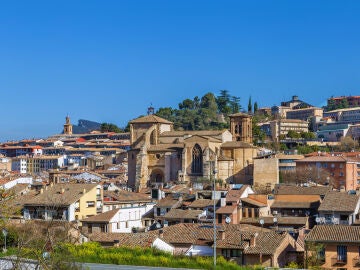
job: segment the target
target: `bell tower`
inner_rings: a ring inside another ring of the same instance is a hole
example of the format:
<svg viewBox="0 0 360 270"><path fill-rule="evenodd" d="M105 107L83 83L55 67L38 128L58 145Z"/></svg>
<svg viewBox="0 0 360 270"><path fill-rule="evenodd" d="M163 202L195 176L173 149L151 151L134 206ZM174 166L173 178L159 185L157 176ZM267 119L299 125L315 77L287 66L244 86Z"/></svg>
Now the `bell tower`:
<svg viewBox="0 0 360 270"><path fill-rule="evenodd" d="M72 129L73 127L71 123L70 122L70 117L68 116L66 116L66 123L64 124L64 128L63 133L67 135L71 135L73 133Z"/></svg>
<svg viewBox="0 0 360 270"><path fill-rule="evenodd" d="M230 121L230 131L232 135L233 139L233 141L240 141L250 143L252 143L252 119L250 115L243 113L237 113L235 114L229 115Z"/></svg>

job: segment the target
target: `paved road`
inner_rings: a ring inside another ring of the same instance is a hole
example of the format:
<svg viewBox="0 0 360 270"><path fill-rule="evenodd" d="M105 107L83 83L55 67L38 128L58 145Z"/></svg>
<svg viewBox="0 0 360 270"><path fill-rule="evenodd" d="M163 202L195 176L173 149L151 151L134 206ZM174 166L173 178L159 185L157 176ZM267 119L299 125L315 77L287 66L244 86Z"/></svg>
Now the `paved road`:
<svg viewBox="0 0 360 270"><path fill-rule="evenodd" d="M120 265L104 264L85 263L83 264L82 264L84 269L95 270L189 270L186 268L171 268L159 267L139 266Z"/></svg>

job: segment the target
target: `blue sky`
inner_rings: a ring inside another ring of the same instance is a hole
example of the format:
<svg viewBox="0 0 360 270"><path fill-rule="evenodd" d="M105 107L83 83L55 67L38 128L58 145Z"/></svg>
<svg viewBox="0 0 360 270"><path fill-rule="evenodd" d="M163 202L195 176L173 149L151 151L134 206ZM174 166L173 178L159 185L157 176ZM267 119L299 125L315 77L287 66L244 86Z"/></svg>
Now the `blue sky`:
<svg viewBox="0 0 360 270"><path fill-rule="evenodd" d="M242 106L246 106L250 95L260 106L271 106L290 99L293 94L318 107L330 96L359 94L360 42L360 3L355 1L269 1L152 0L88 1L0 1L0 95L2 113L0 135L0 141L23 138L44 137L60 132L67 113L75 124L79 118L102 122L111 122L124 127L128 121L144 113L151 102L155 108L170 106L174 107L185 98L200 97L209 91L218 94L221 89L228 89L230 94L241 98Z"/></svg>

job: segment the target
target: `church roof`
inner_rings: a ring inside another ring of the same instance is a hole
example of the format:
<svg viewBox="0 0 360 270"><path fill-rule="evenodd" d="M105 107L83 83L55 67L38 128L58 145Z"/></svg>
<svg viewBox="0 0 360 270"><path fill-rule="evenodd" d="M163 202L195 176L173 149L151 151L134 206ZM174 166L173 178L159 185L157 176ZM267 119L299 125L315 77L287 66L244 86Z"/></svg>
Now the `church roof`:
<svg viewBox="0 0 360 270"><path fill-rule="evenodd" d="M231 142L226 142L221 145L221 148L256 148L256 147L249 143L237 141L229 141Z"/></svg>
<svg viewBox="0 0 360 270"><path fill-rule="evenodd" d="M188 135L208 136L218 136L223 134L226 130L186 130L184 131L168 131L164 132L159 136L164 137L176 137Z"/></svg>
<svg viewBox="0 0 360 270"><path fill-rule="evenodd" d="M234 114L229 115L229 117L241 117L239 116L246 117L252 117L250 115L245 113L239 112Z"/></svg>
<svg viewBox="0 0 360 270"><path fill-rule="evenodd" d="M174 150L181 148L179 149L184 148L184 144L180 143L181 144L165 144L151 145L148 149L148 151L176 151Z"/></svg>
<svg viewBox="0 0 360 270"><path fill-rule="evenodd" d="M173 124L173 123L167 120L162 118L155 115L149 115L141 117L140 117L130 121L130 124L137 123L160 123L169 124Z"/></svg>

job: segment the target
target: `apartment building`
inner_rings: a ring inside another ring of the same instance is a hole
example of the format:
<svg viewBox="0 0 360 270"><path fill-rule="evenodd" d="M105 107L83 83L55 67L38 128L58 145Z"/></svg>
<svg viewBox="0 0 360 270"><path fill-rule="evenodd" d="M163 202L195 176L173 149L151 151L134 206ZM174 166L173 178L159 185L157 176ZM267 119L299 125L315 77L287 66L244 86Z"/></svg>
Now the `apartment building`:
<svg viewBox="0 0 360 270"><path fill-rule="evenodd" d="M289 119L297 119L305 121L307 121L313 117L323 117L323 109L321 108L314 107L310 107L308 108L303 108L299 109L289 110L286 112L286 118Z"/></svg>
<svg viewBox="0 0 360 270"><path fill-rule="evenodd" d="M59 168L64 166L64 161L65 157L63 156L52 156L41 155L37 156L22 156L16 157L12 159L12 169L13 171L17 171L21 173L38 173L42 171L46 171L46 170Z"/></svg>
<svg viewBox="0 0 360 270"><path fill-rule="evenodd" d="M280 135L287 135L289 131L302 132L307 132L309 131L308 126L308 122L306 121L294 119L280 119L278 120L270 121L270 124L271 136L274 141L278 141Z"/></svg>

